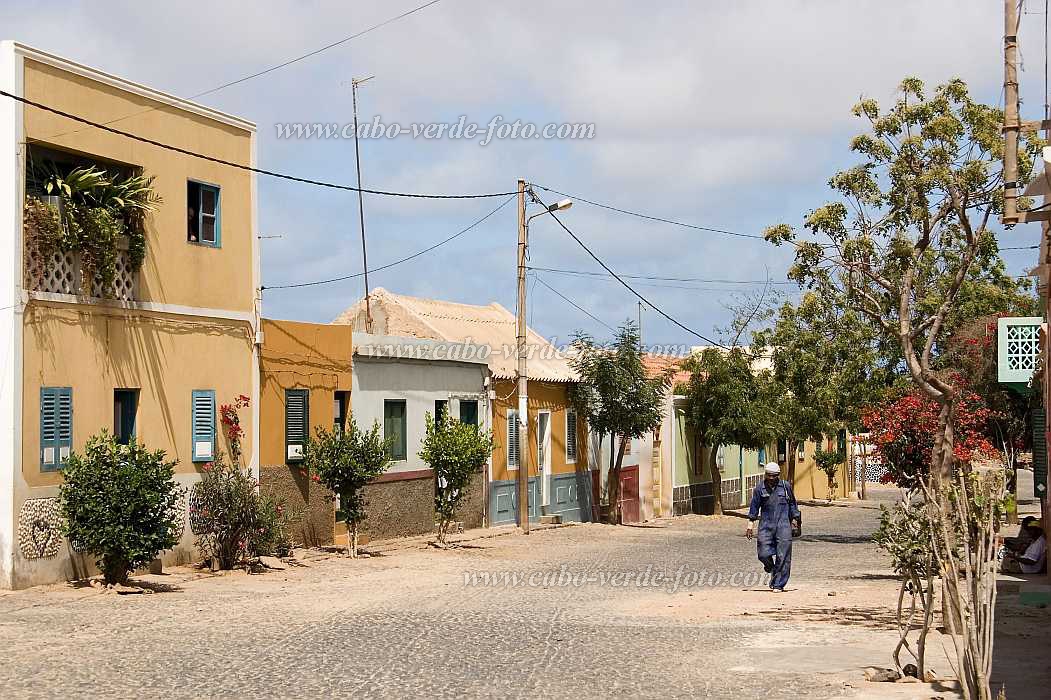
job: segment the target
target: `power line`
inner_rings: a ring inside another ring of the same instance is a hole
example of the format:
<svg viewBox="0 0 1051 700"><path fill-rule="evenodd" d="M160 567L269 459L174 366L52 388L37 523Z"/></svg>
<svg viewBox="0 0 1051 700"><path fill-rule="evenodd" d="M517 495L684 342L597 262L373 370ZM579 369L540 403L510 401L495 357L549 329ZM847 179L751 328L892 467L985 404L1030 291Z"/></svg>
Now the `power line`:
<svg viewBox="0 0 1051 700"><path fill-rule="evenodd" d="M697 225L629 210L584 198L577 195L565 193L539 184L530 183L535 187L564 197L568 197L601 208L620 213L644 219L697 230L731 236L761 240L765 240L762 235L745 233Z"/></svg>
<svg viewBox="0 0 1051 700"><path fill-rule="evenodd" d="M622 274L619 276L629 279L677 282L692 282L751 285L756 284L767 284L767 280L737 280L683 277L670 277ZM582 276L601 277L609 276L602 272L539 267L529 267L530 270ZM770 281L769 284L793 285L797 283L789 281Z"/></svg>
<svg viewBox="0 0 1051 700"><path fill-rule="evenodd" d="M669 321L683 330L711 344L726 349L723 345L689 328L662 310L633 288L619 276L604 262L575 234L570 230L552 210L548 208L547 212L572 239L579 245L604 269L634 295L652 309ZM544 202L534 193L530 194L543 206L547 208Z"/></svg>
<svg viewBox="0 0 1051 700"><path fill-rule="evenodd" d="M275 71L316 55L360 37L382 27L421 11L441 1L442 0L431 0L431 1L376 24L349 36L302 55L268 68L209 89L191 96L187 99L193 100L250 80ZM160 107L153 107L145 110L113 119L102 123L110 124L156 111ZM77 132L73 131L55 135L51 139Z"/></svg>
<svg viewBox="0 0 1051 700"><path fill-rule="evenodd" d="M998 248L999 251L1012 250L1032 250L1039 249L1040 245L1033 245L1029 246L1025 246L1003 247Z"/></svg>
<svg viewBox="0 0 1051 700"><path fill-rule="evenodd" d="M590 318L604 326L611 331L616 332L614 328L597 317L548 284L538 275L534 273L534 279L569 304Z"/></svg>
<svg viewBox="0 0 1051 700"><path fill-rule="evenodd" d="M161 142L114 128L49 106L5 91L0 90L0 96L8 97L24 104L115 134L164 149L242 170L272 177L321 187L386 196L429 199L473 199L509 196L518 192L505 192L458 195L418 193L408 193L369 189L294 176L274 171L265 170L225 160Z"/></svg>
<svg viewBox="0 0 1051 700"><path fill-rule="evenodd" d="M379 272L412 260L436 249L467 233L497 213L515 198L513 194L492 211L460 231L420 251L401 259L376 268L369 269L370 273ZM260 290L293 289L328 284L356 278L364 276L364 272L335 278L292 284L269 286L263 286Z"/></svg>

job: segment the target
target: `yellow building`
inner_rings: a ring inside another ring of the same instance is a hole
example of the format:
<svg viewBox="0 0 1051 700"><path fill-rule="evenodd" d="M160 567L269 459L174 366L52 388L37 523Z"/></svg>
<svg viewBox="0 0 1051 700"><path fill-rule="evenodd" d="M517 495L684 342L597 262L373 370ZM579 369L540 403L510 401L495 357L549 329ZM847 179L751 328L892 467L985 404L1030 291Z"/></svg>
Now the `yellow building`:
<svg viewBox="0 0 1051 700"><path fill-rule="evenodd" d="M257 473L259 370L256 351L258 267L254 174L80 123L44 109L0 96L0 303L0 563L0 587L22 587L90 573L90 559L72 552L56 531L55 503L61 468L71 451L81 450L89 437L105 429L125 440L130 436L178 460L177 479L186 486L199 479L200 467L228 448L218 427L218 407L244 394L252 404L241 412L244 463ZM0 44L0 89L38 104L114 127L141 137L236 163L253 164L256 132L251 123L17 43ZM41 173L65 176L87 166L103 171L110 180L147 175L162 203L137 229L131 219L118 219L127 235L117 238L112 284L90 264L89 252L45 250L38 228L31 227L26 203L48 200ZM195 555L188 527L178 547L164 556L167 561L186 561ZM145 256L136 267L137 242L132 230L144 232Z"/></svg>
<svg viewBox="0 0 1051 700"><path fill-rule="evenodd" d="M317 428L344 428L351 409L352 372L352 336L350 327L263 319L262 324L263 336L260 370L260 408L259 477L261 489L276 494L294 516L293 536L297 542L313 546L333 543L335 504L331 492L310 480L303 470L302 461L305 438L316 434Z"/></svg>

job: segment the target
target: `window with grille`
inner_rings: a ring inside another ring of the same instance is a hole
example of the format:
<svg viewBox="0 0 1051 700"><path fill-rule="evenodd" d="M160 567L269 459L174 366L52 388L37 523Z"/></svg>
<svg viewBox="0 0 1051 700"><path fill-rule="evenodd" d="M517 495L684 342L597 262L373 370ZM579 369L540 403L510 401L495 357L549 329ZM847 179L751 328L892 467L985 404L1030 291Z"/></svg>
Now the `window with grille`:
<svg viewBox="0 0 1051 700"><path fill-rule="evenodd" d="M575 463L577 458L577 413L571 410L566 412L566 463Z"/></svg>
<svg viewBox="0 0 1051 700"><path fill-rule="evenodd" d="M516 470L519 466L519 415L517 410L508 410L507 415L507 466L508 470Z"/></svg>
<svg viewBox="0 0 1051 700"><path fill-rule="evenodd" d="M1041 361L1041 328L1043 320L1037 317L998 318L997 344L998 348L998 380L1002 383L1028 383Z"/></svg>

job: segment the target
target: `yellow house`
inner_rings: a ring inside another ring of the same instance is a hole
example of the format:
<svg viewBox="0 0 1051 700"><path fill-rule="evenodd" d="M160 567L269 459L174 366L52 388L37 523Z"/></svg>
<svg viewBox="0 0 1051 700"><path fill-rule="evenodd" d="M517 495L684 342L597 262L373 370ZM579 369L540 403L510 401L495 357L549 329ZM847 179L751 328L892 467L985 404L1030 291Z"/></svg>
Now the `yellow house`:
<svg viewBox="0 0 1051 700"><path fill-rule="evenodd" d="M335 521L334 499L330 491L310 480L303 470L302 460L305 438L315 434L318 428L344 428L351 408L352 371L352 336L350 327L263 319L262 324L263 338L260 369L260 406L259 477L261 489L276 494L295 517L293 535L297 542L311 546L332 544Z"/></svg>
<svg viewBox="0 0 1051 700"><path fill-rule="evenodd" d="M370 296L371 333L442 341L443 355L448 358L478 351L484 352L492 378L488 393L494 444L493 457L485 475L484 494L485 523L492 526L516 522L517 500L515 481L518 473L517 446L519 438L516 374L516 317L496 302L483 306L428 299L397 294L378 287ZM594 483L587 455L587 430L584 419L575 413L568 392L577 377L557 348L530 328L527 341L529 461L529 516L560 515L567 520L591 520ZM359 301L336 319L333 323L351 325L355 332L366 331L364 299Z"/></svg>
<svg viewBox="0 0 1051 700"><path fill-rule="evenodd" d="M118 128L140 137L236 163L253 164L256 134L254 124L17 43L3 41L0 45L0 89L42 106L31 106L0 95L0 401L0 587L22 587L90 573L89 558L74 554L58 534L55 504L61 468L71 451L81 450L89 437L105 429L123 439L134 438L177 459L177 479L187 487L199 479L201 466L227 450L217 418L218 407L242 395L251 401L241 414L243 462L257 474L259 370L256 349L258 268L254 174L81 123L42 108L46 107ZM84 250L63 252L42 248L40 232L27 212L41 201L59 205L41 185L44 173L65 177L77 169L94 167L112 180L148 175L161 202L140 227L130 218L117 220L125 234L103 250L115 257L111 282ZM195 555L188 527L178 547L164 556L167 561L185 561ZM138 240L144 241L145 256L137 266Z"/></svg>

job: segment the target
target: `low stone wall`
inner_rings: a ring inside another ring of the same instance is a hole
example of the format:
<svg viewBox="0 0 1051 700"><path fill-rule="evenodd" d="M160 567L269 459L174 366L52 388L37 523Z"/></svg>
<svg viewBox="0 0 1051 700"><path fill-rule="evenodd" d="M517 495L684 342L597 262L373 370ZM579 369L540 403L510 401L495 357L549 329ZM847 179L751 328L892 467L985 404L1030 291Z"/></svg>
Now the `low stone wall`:
<svg viewBox="0 0 1051 700"><path fill-rule="evenodd" d="M260 489L264 492L272 493L283 501L286 508L298 516L291 532L297 544L308 546L319 546L332 544L335 523L334 498L330 491L322 486L313 482L297 468L284 465L269 465L260 467Z"/></svg>
<svg viewBox="0 0 1051 700"><path fill-rule="evenodd" d="M390 474L368 485L365 490L367 502L367 518L362 530L370 540L385 539L424 534L434 531L435 527L433 473L429 471L413 472L400 479L397 474ZM465 529L481 527L483 523L484 483L484 473L478 472L474 476L460 508L457 520L463 522Z"/></svg>

